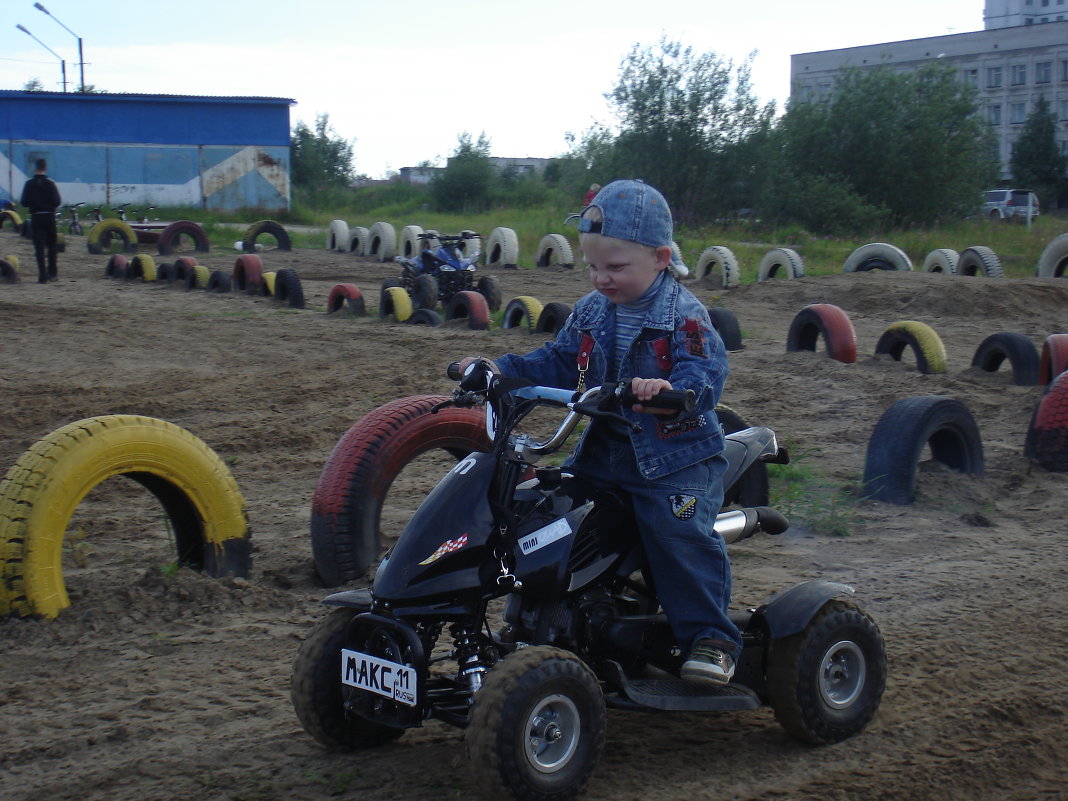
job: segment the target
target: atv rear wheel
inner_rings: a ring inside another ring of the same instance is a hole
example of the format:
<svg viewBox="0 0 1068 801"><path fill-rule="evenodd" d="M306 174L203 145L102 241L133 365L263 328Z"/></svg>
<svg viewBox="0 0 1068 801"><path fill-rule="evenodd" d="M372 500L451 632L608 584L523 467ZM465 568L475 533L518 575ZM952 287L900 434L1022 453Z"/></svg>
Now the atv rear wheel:
<svg viewBox="0 0 1068 801"><path fill-rule="evenodd" d="M510 797L543 801L571 800L583 790L601 755L605 739L606 715L602 691L596 677L574 653L548 646L534 646L518 650L498 663L489 673L475 699L465 737L465 749L479 785L487 799Z"/></svg>
<svg viewBox="0 0 1068 801"><path fill-rule="evenodd" d="M341 681L341 650L345 645L345 633L357 611L347 608L336 608L318 622L301 645L294 663L291 685L291 699L297 716L306 732L327 749L352 750L377 747L396 739L404 733L404 729L390 727L345 713Z"/></svg>
<svg viewBox="0 0 1068 801"><path fill-rule="evenodd" d="M874 621L853 603L833 599L824 605L802 632L774 642L769 658L768 693L776 718L788 733L798 739L813 744L833 743L857 734L871 721L878 707L884 690L886 674L886 658L884 641Z"/></svg>

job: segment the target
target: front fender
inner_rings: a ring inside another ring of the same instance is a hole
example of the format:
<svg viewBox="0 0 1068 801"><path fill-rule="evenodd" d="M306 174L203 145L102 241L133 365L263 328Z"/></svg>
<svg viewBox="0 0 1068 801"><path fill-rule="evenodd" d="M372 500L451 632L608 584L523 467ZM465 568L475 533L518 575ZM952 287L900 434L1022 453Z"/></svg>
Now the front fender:
<svg viewBox="0 0 1068 801"><path fill-rule="evenodd" d="M780 639L801 632L825 603L835 597L852 596L855 592L851 586L835 582L816 580L801 583L778 593L754 611L753 616L763 620L772 639Z"/></svg>

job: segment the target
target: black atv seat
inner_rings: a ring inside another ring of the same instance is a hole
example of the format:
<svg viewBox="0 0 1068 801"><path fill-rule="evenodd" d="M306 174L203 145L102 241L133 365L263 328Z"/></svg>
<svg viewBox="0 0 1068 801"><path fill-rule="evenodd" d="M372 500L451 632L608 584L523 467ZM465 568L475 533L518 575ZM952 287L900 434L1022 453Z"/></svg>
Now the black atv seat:
<svg viewBox="0 0 1068 801"><path fill-rule="evenodd" d="M762 456L775 456L777 449L775 433L767 427L757 426L726 435L724 455L728 462L728 468L723 478L723 487L730 487L751 464Z"/></svg>

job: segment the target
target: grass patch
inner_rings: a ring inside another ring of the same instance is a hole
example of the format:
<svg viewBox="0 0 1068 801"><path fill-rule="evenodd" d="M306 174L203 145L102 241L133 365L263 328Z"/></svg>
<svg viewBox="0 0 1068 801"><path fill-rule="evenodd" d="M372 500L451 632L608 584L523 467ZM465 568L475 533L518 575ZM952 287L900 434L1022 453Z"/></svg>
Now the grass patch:
<svg viewBox="0 0 1068 801"><path fill-rule="evenodd" d="M768 464L771 506L790 518L793 525L805 528L816 533L837 536L848 536L858 517L857 508L858 499L850 489L838 486L812 466L811 460L821 454L818 448L795 452L788 442L787 449L791 454L791 463L786 465Z"/></svg>

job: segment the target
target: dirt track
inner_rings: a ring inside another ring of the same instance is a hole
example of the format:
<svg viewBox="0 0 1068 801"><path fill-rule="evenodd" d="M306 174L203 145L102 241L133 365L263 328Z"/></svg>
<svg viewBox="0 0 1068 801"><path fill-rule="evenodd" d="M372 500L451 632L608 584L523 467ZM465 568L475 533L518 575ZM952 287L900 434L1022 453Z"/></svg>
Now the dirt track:
<svg viewBox="0 0 1068 801"><path fill-rule="evenodd" d="M355 282L377 303L377 285L397 267L321 250L263 253L266 269L297 268L309 302L302 312L262 299L103 279L105 257L86 256L73 239L57 284L35 285L29 242L0 232L0 253L20 256L24 283L0 286L0 426L0 462L6 471L32 443L64 424L93 415L124 413L160 417L195 433L227 463L246 500L255 551L251 579L215 581L186 570L171 578L158 569L172 559L158 506L139 486L120 478L102 484L82 503L69 527L63 567L73 604L56 620L0 620L0 768L0 798L22 801L45 799L373 799L415 801L470 798L460 732L434 721L381 750L350 756L325 753L302 733L288 700L289 669L300 640L321 611L308 534L311 497L323 465L337 439L366 412L399 396L448 392L444 366L460 355L529 349L538 341L519 331L474 332L450 325L434 329L325 314L326 295L336 282ZM761 537L733 547L736 604L750 605L799 580L821 577L850 583L883 630L889 653L888 688L876 720L861 737L816 750L790 741L767 710L711 717L610 712L606 754L584 797L592 801L712 799L1029 800L1068 798L1068 676L1063 662L1068 638L1064 474L1051 474L1022 457L1025 431L1042 388L1013 386L1006 369L990 374L968 367L978 344L994 331L1020 331L1040 347L1047 334L1068 331L1068 281L963 279L925 273L875 273L769 282L728 291L693 284L702 300L717 298L740 320L746 347L734 354L724 401L750 420L774 427L820 484L857 490L871 429L894 400L917 395L952 395L972 409L984 441L986 477L967 477L935 467L920 472L918 501L909 507L863 502L846 538L797 524L778 538ZM860 358L849 366L815 353L785 353L786 331L795 312L816 301L840 305L857 330ZM885 327L903 318L929 323L945 342L950 369L943 375L920 375L911 364L871 355ZM520 294L572 304L587 289L583 270L496 271L506 300ZM403 491L390 493L390 505L403 515L434 468L415 464ZM229 271L236 254L222 251L200 256L200 262Z"/></svg>

